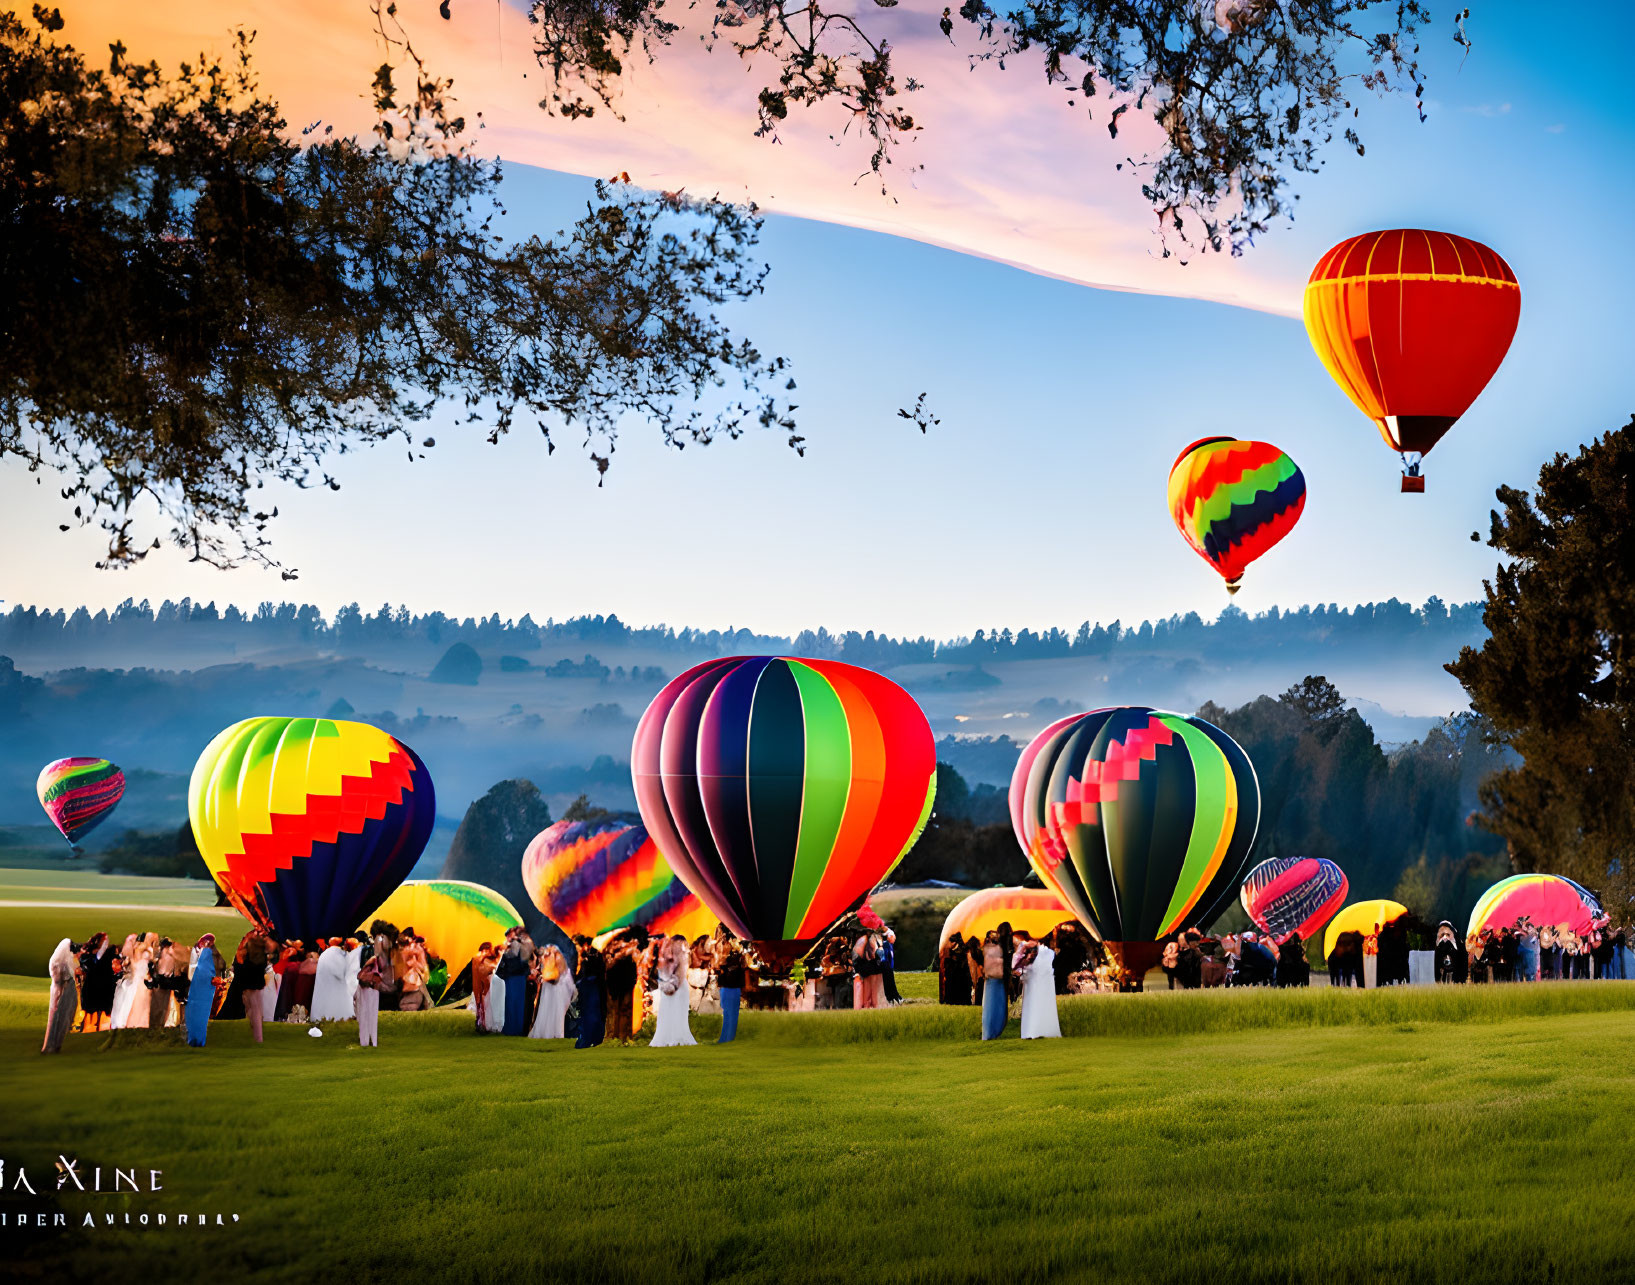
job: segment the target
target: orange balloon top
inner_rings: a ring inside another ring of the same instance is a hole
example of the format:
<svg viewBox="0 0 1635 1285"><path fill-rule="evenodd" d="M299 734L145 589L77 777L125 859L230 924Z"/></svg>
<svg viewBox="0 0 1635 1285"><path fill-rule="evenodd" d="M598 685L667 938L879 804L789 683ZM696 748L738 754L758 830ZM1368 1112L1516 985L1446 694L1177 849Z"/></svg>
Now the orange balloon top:
<svg viewBox="0 0 1635 1285"><path fill-rule="evenodd" d="M1330 374L1363 413L1375 421L1388 445L1399 452L1428 452L1481 393L1505 357L1519 321L1520 287L1510 266L1491 248L1458 235L1415 229L1395 229L1356 236L1332 248L1315 266L1304 293L1304 317L1311 343Z"/></svg>

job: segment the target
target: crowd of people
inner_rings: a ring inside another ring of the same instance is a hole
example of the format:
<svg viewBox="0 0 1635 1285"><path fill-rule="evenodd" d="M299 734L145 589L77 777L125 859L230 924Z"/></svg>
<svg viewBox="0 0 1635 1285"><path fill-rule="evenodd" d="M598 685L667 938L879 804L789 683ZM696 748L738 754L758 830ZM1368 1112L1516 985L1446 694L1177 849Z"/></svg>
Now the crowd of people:
<svg viewBox="0 0 1635 1285"><path fill-rule="evenodd" d="M689 1018L695 1012L722 1014L721 1044L734 1040L749 968L743 948L723 927L690 943L681 935L650 934L641 927L628 927L600 939L574 937L575 959L571 965L556 945L537 946L525 928L510 929L501 943L484 942L472 960L472 1005L477 1029L482 1033L549 1039L573 1039L577 1047L632 1043L649 1015L655 1023L652 1047L695 1045Z"/></svg>
<svg viewBox="0 0 1635 1285"><path fill-rule="evenodd" d="M119 949L105 933L95 933L83 945L63 938L50 959L51 994L44 1052L58 1051L66 1033L141 1028L182 1027L190 1045L204 1046L210 1020L246 1020L257 1044L267 1022L317 1023L358 1020L361 1044L375 1044L379 1009L426 1010L447 979L446 965L427 952L425 940L412 930L376 920L368 939L348 938L279 942L257 928L243 935L230 964L220 955L213 932L204 934L191 946L153 932L130 934Z"/></svg>
<svg viewBox="0 0 1635 1285"><path fill-rule="evenodd" d="M1614 925L1604 916L1593 919L1587 932L1581 935L1567 925L1537 925L1527 916L1497 929L1489 927L1461 938L1450 921L1441 921L1435 943L1435 978L1440 983L1472 983L1602 979L1621 980L1635 978L1635 950L1631 949L1628 928Z"/></svg>
<svg viewBox="0 0 1635 1285"><path fill-rule="evenodd" d="M597 939L575 937L573 962L554 944L537 945L524 928L512 928L499 943L484 942L470 962L471 1008L480 1033L574 1041L577 1047L634 1043L649 1016L654 1020L653 1047L692 1045L691 1013L721 1014L721 1044L735 1040L742 1006L784 1008L809 985L812 1009L877 1009L902 1002L895 976L895 933L874 917L853 932L827 936L784 978L773 978L725 927L693 941L629 927ZM448 987L448 966L415 930L376 920L367 936L279 942L257 929L246 934L228 963L209 932L190 945L154 932L130 934L119 947L103 932L81 944L63 938L49 960L51 993L44 1052L58 1052L67 1033L180 1026L191 1045L204 1046L210 1020L245 1019L259 1044L265 1022L323 1023L356 1020L360 1045L378 1044L378 1012L429 1010ZM981 1008L983 1039L997 1038L1019 1002L1024 1039L1060 1035L1055 997L1119 989L1129 981L1083 925L1069 921L1037 940L1005 922L980 938L952 933L940 948L937 964L939 1002ZM1601 917L1582 935L1565 925L1536 926L1529 918L1462 937L1448 920L1437 926L1433 980L1445 984L1635 978L1635 957L1628 931ZM1165 942L1159 964L1172 990L1234 986L1308 986L1312 977L1305 942L1294 932L1275 939L1253 931L1215 936L1191 929ZM1362 931L1340 932L1326 960L1331 986L1406 985L1412 977L1409 922L1402 918Z"/></svg>

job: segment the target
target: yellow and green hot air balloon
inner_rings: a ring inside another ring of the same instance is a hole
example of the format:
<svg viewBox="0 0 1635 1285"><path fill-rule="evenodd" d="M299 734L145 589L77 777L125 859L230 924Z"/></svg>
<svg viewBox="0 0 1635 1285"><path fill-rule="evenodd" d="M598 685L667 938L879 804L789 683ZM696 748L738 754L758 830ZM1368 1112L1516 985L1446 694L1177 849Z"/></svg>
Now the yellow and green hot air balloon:
<svg viewBox="0 0 1635 1285"><path fill-rule="evenodd" d="M415 880L402 883L368 918L383 918L401 930L410 927L424 939L429 953L443 960L448 967L443 986L433 995L434 1002L441 999L461 980L477 950L486 942L500 943L508 929L522 926L523 921L514 906L503 895L480 884L454 880ZM367 936L370 922L359 922L358 931Z"/></svg>

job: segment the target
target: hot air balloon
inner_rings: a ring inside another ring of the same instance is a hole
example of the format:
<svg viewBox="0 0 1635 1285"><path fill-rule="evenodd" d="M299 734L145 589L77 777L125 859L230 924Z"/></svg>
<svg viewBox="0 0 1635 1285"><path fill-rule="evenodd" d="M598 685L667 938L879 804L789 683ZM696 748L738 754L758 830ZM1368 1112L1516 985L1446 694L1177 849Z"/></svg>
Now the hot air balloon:
<svg viewBox="0 0 1635 1285"><path fill-rule="evenodd" d="M534 905L569 936L596 936L623 927L639 926L651 934L682 934L690 940L713 933L719 921L677 877L641 824L615 817L598 821L558 821L531 840L522 857L522 881Z"/></svg>
<svg viewBox="0 0 1635 1285"><path fill-rule="evenodd" d="M977 891L956 904L947 917L937 940L939 947L956 930L963 938L975 937L985 940L986 933L1005 922L1037 939L1042 939L1062 923L1076 921L1074 913L1051 890L1020 887L998 887Z"/></svg>
<svg viewBox="0 0 1635 1285"><path fill-rule="evenodd" d="M1472 911L1468 931L1473 934L1483 929L1512 926L1524 915L1537 927L1564 925L1581 937L1590 931L1592 921L1602 915L1602 908L1596 897L1574 881L1558 875L1542 874L1521 874L1502 879L1481 895Z"/></svg>
<svg viewBox="0 0 1635 1285"><path fill-rule="evenodd" d="M1489 247L1457 235L1413 229L1395 229L1356 236L1328 250L1313 270L1304 294L1304 317L1310 340L1327 370L1365 416L1375 421L1388 446L1404 456L1403 492L1423 492L1420 460L1468 409L1498 369L1512 341L1519 319L1520 287L1509 265Z"/></svg>
<svg viewBox="0 0 1635 1285"><path fill-rule="evenodd" d="M105 758L69 757L47 764L37 777L37 796L52 823L73 847L77 856L79 840L107 818L124 794L125 780L121 770Z"/></svg>
<svg viewBox="0 0 1635 1285"><path fill-rule="evenodd" d="M918 705L896 684L866 669L834 661L762 656L710 660L673 679L648 706L636 730L632 750L632 779L644 826L681 880L732 933L755 944L761 957L776 969L786 966L884 879L914 843L929 817L935 786L935 753L932 732Z"/></svg>
<svg viewBox="0 0 1635 1285"><path fill-rule="evenodd" d="M1136 985L1161 956L1160 939L1192 925L1207 925L1235 893L1258 826L1260 794L1252 764L1234 740L1204 720L1139 706L1100 709L1062 719L1046 728L1025 748L1014 771L1009 796L1013 826L1023 850L1043 881L1107 948L1130 984Z"/></svg>
<svg viewBox="0 0 1635 1285"><path fill-rule="evenodd" d="M522 919L513 905L503 895L479 884L455 880L412 880L402 883L375 909L358 922L357 931L366 937L373 918L382 918L401 928L413 927L417 935L424 937L428 953L444 960L449 967L443 986L433 997L434 1002L443 998L469 968L472 958L483 942L501 942L507 929L522 926Z"/></svg>
<svg viewBox="0 0 1635 1285"><path fill-rule="evenodd" d="M1376 899L1354 903L1343 908L1329 921L1324 936L1324 956L1330 956L1340 933L1355 931L1367 936L1373 935L1377 929L1407 914L1407 907L1392 900Z"/></svg>
<svg viewBox="0 0 1635 1285"><path fill-rule="evenodd" d="M1332 861L1322 858L1272 858L1255 866L1244 879L1240 893L1241 904L1258 928L1276 939L1293 932L1298 934L1302 941L1310 940L1343 904L1348 890L1348 881L1343 871Z"/></svg>
<svg viewBox="0 0 1635 1285"><path fill-rule="evenodd" d="M1177 458L1169 475L1168 502L1173 520L1187 542L1225 579L1229 595L1237 593L1245 568L1291 532L1303 510L1306 494L1305 477L1289 456L1271 444L1215 436L1191 443Z"/></svg>
<svg viewBox="0 0 1635 1285"><path fill-rule="evenodd" d="M357 722L313 718L255 717L228 727L211 742L194 767L189 789L189 814L200 852L222 892L241 913L282 940L307 940L348 934L367 919L405 879L420 856L435 822L435 797L427 767L411 749L382 730Z"/></svg>

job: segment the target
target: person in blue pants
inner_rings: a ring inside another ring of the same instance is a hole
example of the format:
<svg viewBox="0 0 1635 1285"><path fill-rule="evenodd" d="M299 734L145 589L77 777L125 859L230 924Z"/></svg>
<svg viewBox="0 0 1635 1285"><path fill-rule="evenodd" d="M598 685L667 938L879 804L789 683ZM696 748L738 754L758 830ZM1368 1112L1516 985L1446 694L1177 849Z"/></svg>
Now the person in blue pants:
<svg viewBox="0 0 1635 1285"><path fill-rule="evenodd" d="M1007 921L986 935L983 950L983 970L981 1035L984 1041L1000 1038L1008 1017L1011 952L1011 927Z"/></svg>
<svg viewBox="0 0 1635 1285"><path fill-rule="evenodd" d="M575 1048L599 1047L605 1037L605 958L588 936L581 934L573 938L577 957L576 982L580 1010L579 1025Z"/></svg>
<svg viewBox="0 0 1635 1285"><path fill-rule="evenodd" d="M722 1028L718 1043L732 1042L736 1036L745 970L744 954L724 928L719 930L715 947L713 965L722 1011Z"/></svg>

